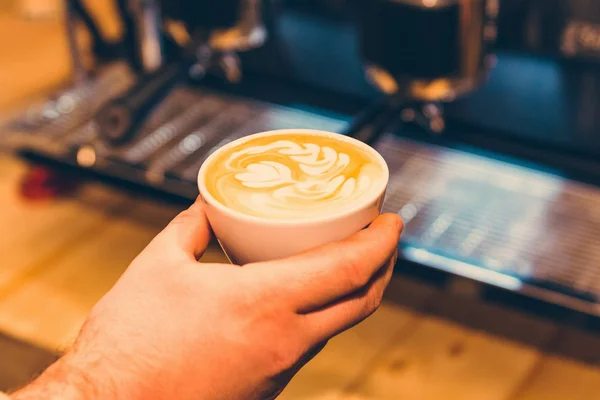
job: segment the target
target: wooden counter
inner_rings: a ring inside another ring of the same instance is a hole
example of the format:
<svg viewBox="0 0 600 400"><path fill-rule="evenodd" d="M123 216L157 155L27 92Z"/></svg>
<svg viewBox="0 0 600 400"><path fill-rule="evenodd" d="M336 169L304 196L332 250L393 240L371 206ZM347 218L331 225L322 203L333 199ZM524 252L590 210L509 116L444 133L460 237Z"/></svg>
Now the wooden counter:
<svg viewBox="0 0 600 400"><path fill-rule="evenodd" d="M395 279L388 293L387 301L372 318L332 341L323 352L301 372L281 397L286 400L455 400L600 400L600 341L598 337L541 319L530 317L473 299L402 279ZM16 185L28 166L10 156L0 156L0 333L0 389L19 384L49 363L68 346L92 305L111 287L133 258L179 210L177 206L150 200L96 184L85 184L73 197L30 203L19 197ZM9 105L42 89L53 87L69 74L60 26L56 21L24 21L0 13L0 84L0 104ZM224 259L214 246L206 257L215 260Z"/></svg>

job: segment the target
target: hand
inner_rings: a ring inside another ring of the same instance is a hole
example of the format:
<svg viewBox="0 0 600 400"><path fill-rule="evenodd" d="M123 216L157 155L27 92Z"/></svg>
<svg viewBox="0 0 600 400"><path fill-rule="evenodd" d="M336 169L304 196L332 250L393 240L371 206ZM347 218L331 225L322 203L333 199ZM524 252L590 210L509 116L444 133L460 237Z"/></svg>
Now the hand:
<svg viewBox="0 0 600 400"><path fill-rule="evenodd" d="M198 201L172 221L133 262L118 282L92 310L71 351L29 387L16 394L14 399L53 398L39 397L39 393L50 393L60 399L146 399L260 400L275 398L299 369L322 349L327 340L363 320L377 309L390 278L397 256L397 245L402 227L401 219L394 215L383 215L364 230L341 242L324 246L287 259L238 266L226 264L201 264L197 262L210 240L210 231L202 203Z"/></svg>

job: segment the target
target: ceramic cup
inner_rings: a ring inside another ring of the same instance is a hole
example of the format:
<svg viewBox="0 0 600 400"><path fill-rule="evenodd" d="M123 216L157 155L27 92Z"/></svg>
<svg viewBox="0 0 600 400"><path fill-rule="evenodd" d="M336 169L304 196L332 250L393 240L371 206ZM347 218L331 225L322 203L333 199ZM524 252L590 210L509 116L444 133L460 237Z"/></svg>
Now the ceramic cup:
<svg viewBox="0 0 600 400"><path fill-rule="evenodd" d="M364 143L337 133L316 130L298 129L286 129L253 134L231 142L218 149L206 159L199 171L198 184L201 197L204 201L206 214L213 231L223 250L231 262L238 265L287 257L321 245L345 239L369 225L380 214L389 178L389 169L384 159L376 150ZM306 219L293 220L277 220L248 215L227 207L215 199L207 189L205 183L206 176L211 173L211 162L222 153L248 140L255 138L283 134L315 134L327 136L350 143L369 152L375 161L381 164L382 177L372 188L370 194L351 208L326 217L312 218L308 215Z"/></svg>

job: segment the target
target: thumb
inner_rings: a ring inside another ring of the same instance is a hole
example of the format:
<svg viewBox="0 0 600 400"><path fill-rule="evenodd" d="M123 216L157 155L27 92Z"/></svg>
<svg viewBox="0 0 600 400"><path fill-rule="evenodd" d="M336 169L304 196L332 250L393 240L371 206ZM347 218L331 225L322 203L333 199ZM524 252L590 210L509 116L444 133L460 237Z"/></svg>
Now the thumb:
<svg viewBox="0 0 600 400"><path fill-rule="evenodd" d="M167 226L153 241L151 245L158 251L163 251L179 253L195 261L201 257L211 239L212 233L209 223L204 210L204 204L199 196L194 204L175 217Z"/></svg>

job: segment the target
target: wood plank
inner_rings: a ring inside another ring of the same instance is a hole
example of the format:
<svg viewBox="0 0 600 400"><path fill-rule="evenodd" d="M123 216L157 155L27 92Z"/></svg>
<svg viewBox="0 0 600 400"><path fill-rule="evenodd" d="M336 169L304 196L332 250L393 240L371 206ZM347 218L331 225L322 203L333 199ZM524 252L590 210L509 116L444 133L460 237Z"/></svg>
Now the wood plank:
<svg viewBox="0 0 600 400"><path fill-rule="evenodd" d="M26 343L18 341L13 338L0 334L0 391L9 391L20 387L28 383L34 377L50 365L57 359L57 355L36 348Z"/></svg>
<svg viewBox="0 0 600 400"><path fill-rule="evenodd" d="M0 85L3 94L0 98L0 109L14 110L14 103L21 103L27 98L54 87L60 82L65 81L69 78L70 64L67 44L59 20L29 20L18 18L12 15L0 14L0 47L0 52L3 56L0 68ZM9 40L17 36L20 40ZM43 68L40 68L40 63L43 59Z"/></svg>
<svg viewBox="0 0 600 400"><path fill-rule="evenodd" d="M446 400L481 400L503 400L513 392L530 369L534 366L540 355L536 350L507 340L490 336L438 318L426 317L410 337L390 348L363 382L350 392L369 398L383 399Z"/></svg>
<svg viewBox="0 0 600 400"><path fill-rule="evenodd" d="M553 354L572 359L596 367L600 367L600 332L597 327L585 330L570 326L563 328L559 339L549 351Z"/></svg>
<svg viewBox="0 0 600 400"><path fill-rule="evenodd" d="M439 400L468 399L504 400L516 390L541 358L541 350L556 334L557 328L550 322L536 319L472 298L440 291L432 306L408 337L400 336L377 361L375 367L352 387L339 395L342 399L351 398Z"/></svg>
<svg viewBox="0 0 600 400"><path fill-rule="evenodd" d="M364 371L383 350L394 336L414 323L418 316L397 306L385 304L372 316L362 323L330 341L325 349L301 371L296 376L280 397L281 400L304 399L312 399L330 391L342 390L360 376Z"/></svg>
<svg viewBox="0 0 600 400"><path fill-rule="evenodd" d="M3 0L7 3L6 7L11 6L13 12L27 17L33 19L55 18L62 13L63 5L61 0Z"/></svg>
<svg viewBox="0 0 600 400"><path fill-rule="evenodd" d="M116 281L132 259L141 251L160 229L134 218L128 218L126 214L115 215L105 222L103 228L93 232L93 236L74 247L68 246L68 253L49 263L50 268L38 270L38 274L29 277L7 294L0 304L0 329L26 341L48 349L53 350L69 344L78 331L89 310ZM135 213L152 215L157 210L151 205L144 204L139 200L132 200L128 210L136 209ZM92 209L86 213L93 213Z"/></svg>
<svg viewBox="0 0 600 400"><path fill-rule="evenodd" d="M394 279L390 286L389 295L394 301L389 298L375 314L357 326L330 341L325 349L303 369L296 376L279 398L283 400L302 399L315 399L321 396L339 396L345 388L351 385L369 370L373 363L397 336L401 335L419 320L420 316L413 310L394 304L401 298L411 304L413 308L422 308L435 292L430 288L400 279Z"/></svg>
<svg viewBox="0 0 600 400"><path fill-rule="evenodd" d="M549 356L544 359L542 365L535 375L520 394L510 400L600 400L600 369L571 360L559 357Z"/></svg>
<svg viewBox="0 0 600 400"><path fill-rule="evenodd" d="M67 197L63 197L37 201L33 201L25 199L19 195L16 185L11 185L4 189L0 184L0 196L2 196L2 210L0 210L0 226L7 228L0 237L0 248L11 248L16 242L32 233L68 216L81 218L85 212L106 212L118 204L124 202L126 196L120 192L101 185L85 184L77 192Z"/></svg>
<svg viewBox="0 0 600 400"><path fill-rule="evenodd" d="M365 397L362 395L357 394L347 393L342 390L336 390L322 393L313 397L298 398L298 400L377 400L376 398L370 397Z"/></svg>
<svg viewBox="0 0 600 400"><path fill-rule="evenodd" d="M560 328L552 321L531 315L493 303L485 301L477 295L462 295L451 292L445 292L438 298L433 307L429 310L431 314L440 317L476 331L482 331L491 335L534 347L538 349L546 349L559 333Z"/></svg>
<svg viewBox="0 0 600 400"><path fill-rule="evenodd" d="M511 400L550 400L575 399L600 400L600 337L597 327L585 330L571 326L563 326L554 343L547 349L547 353L540 365Z"/></svg>
<svg viewBox="0 0 600 400"><path fill-rule="evenodd" d="M22 161L10 155L6 154L0 154L0 184L5 185L12 184L16 178L26 170L26 164Z"/></svg>
<svg viewBox="0 0 600 400"><path fill-rule="evenodd" d="M93 239L94 232L121 207L125 205L128 196L99 185L84 185L74 197L32 203L21 200L13 188L5 192L0 184L0 196L2 196L2 207L0 211L0 266L0 300L10 291L10 287L17 285L29 275L35 274L37 270L51 267L52 261L65 255L77 243L87 239Z"/></svg>
<svg viewBox="0 0 600 400"><path fill-rule="evenodd" d="M314 397L315 400L372 400L395 399L468 399L472 398L507 399L529 379L530 374L536 371L542 359L539 349L547 347L557 336L560 328L549 321L527 315L470 297L440 291L432 301L432 307L427 310L428 316L415 322L422 323L408 338L401 336L384 351L389 355L377 359L375 367L347 388L330 390Z"/></svg>

